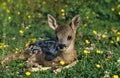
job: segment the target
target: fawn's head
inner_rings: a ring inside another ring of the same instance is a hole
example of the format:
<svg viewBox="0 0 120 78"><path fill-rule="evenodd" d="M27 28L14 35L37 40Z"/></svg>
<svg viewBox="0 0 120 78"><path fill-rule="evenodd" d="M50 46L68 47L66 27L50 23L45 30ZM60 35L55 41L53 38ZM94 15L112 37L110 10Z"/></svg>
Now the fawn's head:
<svg viewBox="0 0 120 78"><path fill-rule="evenodd" d="M57 42L58 40L59 49L60 51L64 51L71 47L71 45L73 49L74 47L74 41L77 27L79 26L80 21L80 17L81 16L77 15L74 17L73 18L71 23L70 24L62 25L58 25L57 22L54 17L48 14L48 23L51 28L55 30L56 36Z"/></svg>

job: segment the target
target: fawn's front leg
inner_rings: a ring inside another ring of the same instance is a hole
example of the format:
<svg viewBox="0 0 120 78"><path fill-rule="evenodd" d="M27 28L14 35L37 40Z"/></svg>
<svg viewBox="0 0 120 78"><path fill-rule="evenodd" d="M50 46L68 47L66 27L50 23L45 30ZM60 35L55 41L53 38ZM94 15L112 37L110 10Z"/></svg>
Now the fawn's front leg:
<svg viewBox="0 0 120 78"><path fill-rule="evenodd" d="M77 60L73 62L64 67L60 67L52 71L56 74L57 74L63 70L61 69L67 69L72 67L75 66L78 61L79 60Z"/></svg>

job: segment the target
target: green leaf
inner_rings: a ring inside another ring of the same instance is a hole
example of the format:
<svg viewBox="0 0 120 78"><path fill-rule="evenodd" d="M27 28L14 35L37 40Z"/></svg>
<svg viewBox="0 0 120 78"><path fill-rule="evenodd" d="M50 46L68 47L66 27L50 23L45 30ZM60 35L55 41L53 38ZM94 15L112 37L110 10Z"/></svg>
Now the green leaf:
<svg viewBox="0 0 120 78"><path fill-rule="evenodd" d="M112 1L110 0L105 0L106 3L110 3Z"/></svg>
<svg viewBox="0 0 120 78"><path fill-rule="evenodd" d="M0 7L0 11L1 13L3 9L1 5Z"/></svg>

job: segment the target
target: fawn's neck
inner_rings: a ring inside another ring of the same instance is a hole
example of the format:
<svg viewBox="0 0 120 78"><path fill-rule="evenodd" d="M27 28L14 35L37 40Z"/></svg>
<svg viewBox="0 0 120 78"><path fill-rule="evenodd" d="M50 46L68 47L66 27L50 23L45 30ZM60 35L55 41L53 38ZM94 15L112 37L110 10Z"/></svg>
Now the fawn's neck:
<svg viewBox="0 0 120 78"><path fill-rule="evenodd" d="M74 41L73 41L65 52L62 52L62 56L66 64L67 64L71 63L75 58L76 60L76 52L74 48Z"/></svg>
<svg viewBox="0 0 120 78"><path fill-rule="evenodd" d="M71 53L74 49L74 41L72 41L70 45L66 51L64 53L63 51L63 55L65 53Z"/></svg>

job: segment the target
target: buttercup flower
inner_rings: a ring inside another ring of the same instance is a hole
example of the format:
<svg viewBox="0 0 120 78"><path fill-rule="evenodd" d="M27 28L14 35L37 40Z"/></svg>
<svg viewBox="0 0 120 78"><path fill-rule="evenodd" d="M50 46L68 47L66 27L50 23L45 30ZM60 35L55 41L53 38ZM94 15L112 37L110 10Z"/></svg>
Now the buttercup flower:
<svg viewBox="0 0 120 78"><path fill-rule="evenodd" d="M5 7L6 6L6 2L3 2L2 5L2 7Z"/></svg>
<svg viewBox="0 0 120 78"><path fill-rule="evenodd" d="M112 31L116 34L118 30L116 29L112 29Z"/></svg>
<svg viewBox="0 0 120 78"><path fill-rule="evenodd" d="M46 1L43 1L42 4L45 5L46 3Z"/></svg>
<svg viewBox="0 0 120 78"><path fill-rule="evenodd" d="M20 11L18 11L17 14L20 15Z"/></svg>
<svg viewBox="0 0 120 78"><path fill-rule="evenodd" d="M111 12L112 10L114 13L115 9L116 8L111 8Z"/></svg>
<svg viewBox="0 0 120 78"><path fill-rule="evenodd" d="M114 44L114 41L112 40L109 41L111 42L109 43Z"/></svg>
<svg viewBox="0 0 120 78"><path fill-rule="evenodd" d="M90 11L87 11L86 13L87 15L90 14Z"/></svg>
<svg viewBox="0 0 120 78"><path fill-rule="evenodd" d="M26 76L30 76L31 74L32 73L28 71L26 72L25 73Z"/></svg>
<svg viewBox="0 0 120 78"><path fill-rule="evenodd" d="M120 12L118 12L118 15L120 15Z"/></svg>
<svg viewBox="0 0 120 78"><path fill-rule="evenodd" d="M31 17L30 15L27 16L29 20Z"/></svg>
<svg viewBox="0 0 120 78"><path fill-rule="evenodd" d="M104 34L103 33L102 38L106 39L107 37L108 36Z"/></svg>
<svg viewBox="0 0 120 78"><path fill-rule="evenodd" d="M120 35L120 32L117 32L118 35Z"/></svg>
<svg viewBox="0 0 120 78"><path fill-rule="evenodd" d="M12 0L7 0L7 2L10 2Z"/></svg>
<svg viewBox="0 0 120 78"><path fill-rule="evenodd" d="M96 53L99 54L102 52L100 50L96 50Z"/></svg>
<svg viewBox="0 0 120 78"><path fill-rule="evenodd" d="M61 12L65 12L65 10L63 9L61 9Z"/></svg>
<svg viewBox="0 0 120 78"><path fill-rule="evenodd" d="M101 66L100 64L96 64L96 66L98 69L102 67Z"/></svg>
<svg viewBox="0 0 120 78"><path fill-rule="evenodd" d="M65 16L65 13L61 13L62 16Z"/></svg>
<svg viewBox="0 0 120 78"><path fill-rule="evenodd" d="M85 42L87 45L91 43L90 42L89 40L85 40Z"/></svg>
<svg viewBox="0 0 120 78"><path fill-rule="evenodd" d="M22 34L25 32L23 30L19 30L19 33Z"/></svg>
<svg viewBox="0 0 120 78"><path fill-rule="evenodd" d="M95 30L93 30L93 34L97 35L97 31Z"/></svg>
<svg viewBox="0 0 120 78"><path fill-rule="evenodd" d="M110 59L109 58L105 58L105 61L109 61Z"/></svg>
<svg viewBox="0 0 120 78"><path fill-rule="evenodd" d="M16 8L20 7L19 6L19 4L16 4Z"/></svg>
<svg viewBox="0 0 120 78"><path fill-rule="evenodd" d="M36 42L36 38L33 38L31 39L32 43Z"/></svg>
<svg viewBox="0 0 120 78"><path fill-rule="evenodd" d="M89 16L86 16L86 19L89 19Z"/></svg>
<svg viewBox="0 0 120 78"><path fill-rule="evenodd" d="M118 35L116 38L116 41L120 41L120 37Z"/></svg>
<svg viewBox="0 0 120 78"><path fill-rule="evenodd" d="M88 26L86 23L82 25L85 27Z"/></svg>
<svg viewBox="0 0 120 78"><path fill-rule="evenodd" d="M8 13L10 13L10 10L8 9L5 11Z"/></svg>
<svg viewBox="0 0 120 78"><path fill-rule="evenodd" d="M65 63L62 59L60 62L61 65L64 65Z"/></svg>
<svg viewBox="0 0 120 78"><path fill-rule="evenodd" d="M119 78L119 76L117 75L113 75L113 78Z"/></svg>
<svg viewBox="0 0 120 78"><path fill-rule="evenodd" d="M30 41L28 41L25 45L25 47L28 47L30 45Z"/></svg>
<svg viewBox="0 0 120 78"><path fill-rule="evenodd" d="M120 4L119 5L118 3L117 8L120 8Z"/></svg>
<svg viewBox="0 0 120 78"><path fill-rule="evenodd" d="M15 48L15 53L18 53L19 49L17 48Z"/></svg>
<svg viewBox="0 0 120 78"><path fill-rule="evenodd" d="M4 43L0 43L0 49L5 48L8 46Z"/></svg>
<svg viewBox="0 0 120 78"><path fill-rule="evenodd" d="M83 52L85 53L83 54L90 54L90 51L85 49Z"/></svg>
<svg viewBox="0 0 120 78"><path fill-rule="evenodd" d="M11 17L11 16L9 16L8 18L10 21Z"/></svg>

